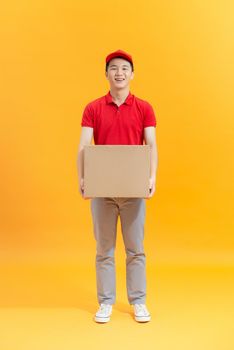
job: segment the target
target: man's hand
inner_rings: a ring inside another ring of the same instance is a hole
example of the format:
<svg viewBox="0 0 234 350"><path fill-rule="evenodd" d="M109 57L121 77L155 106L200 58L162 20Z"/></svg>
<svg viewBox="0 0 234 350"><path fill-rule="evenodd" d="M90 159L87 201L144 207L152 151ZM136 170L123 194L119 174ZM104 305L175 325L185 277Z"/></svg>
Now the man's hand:
<svg viewBox="0 0 234 350"><path fill-rule="evenodd" d="M148 197L145 198L148 199L152 197L155 191L156 187L156 178L152 178L152 176L149 180L149 193Z"/></svg>
<svg viewBox="0 0 234 350"><path fill-rule="evenodd" d="M79 186L79 191L83 199L91 199L88 197L84 197L84 178L81 178Z"/></svg>
<svg viewBox="0 0 234 350"><path fill-rule="evenodd" d="M79 188L79 192L83 198L84 192L84 178L82 178L80 179Z"/></svg>

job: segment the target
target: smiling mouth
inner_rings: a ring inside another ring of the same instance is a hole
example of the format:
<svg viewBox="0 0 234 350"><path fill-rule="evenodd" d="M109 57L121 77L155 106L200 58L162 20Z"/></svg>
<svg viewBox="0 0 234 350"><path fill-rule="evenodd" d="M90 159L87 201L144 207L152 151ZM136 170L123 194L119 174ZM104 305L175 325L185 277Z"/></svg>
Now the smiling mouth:
<svg viewBox="0 0 234 350"><path fill-rule="evenodd" d="M115 81L124 81L126 79L115 79Z"/></svg>

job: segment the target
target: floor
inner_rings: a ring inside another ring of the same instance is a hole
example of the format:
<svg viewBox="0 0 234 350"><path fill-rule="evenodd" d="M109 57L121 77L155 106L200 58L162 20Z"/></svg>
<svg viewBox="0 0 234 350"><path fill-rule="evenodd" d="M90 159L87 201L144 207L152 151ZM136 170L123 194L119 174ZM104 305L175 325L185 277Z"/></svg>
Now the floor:
<svg viewBox="0 0 234 350"><path fill-rule="evenodd" d="M172 266L160 265L147 267L147 306L151 313L151 321L143 324L137 323L133 317L133 311L127 300L125 280L125 266L117 266L117 297L110 322L106 324L94 323L93 316L97 309L95 271L90 266L72 263L44 264L40 263L2 264L0 273L2 285L0 293L0 327L1 331L0 350L14 350L107 349L140 349L144 348L162 350L234 350L234 268L213 266Z"/></svg>

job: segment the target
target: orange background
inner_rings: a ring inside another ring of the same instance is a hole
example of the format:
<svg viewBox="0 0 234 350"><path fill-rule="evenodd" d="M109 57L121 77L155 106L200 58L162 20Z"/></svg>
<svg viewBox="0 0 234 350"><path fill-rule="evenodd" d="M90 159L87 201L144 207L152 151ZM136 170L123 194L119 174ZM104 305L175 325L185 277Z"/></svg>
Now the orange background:
<svg viewBox="0 0 234 350"><path fill-rule="evenodd" d="M67 310L79 303L81 317L90 328L90 318L96 308L94 263L95 249L89 200L83 200L79 194L76 162L81 128L80 123L84 107L89 101L107 93L109 86L104 74L106 54L121 48L132 54L135 65L135 77L131 84L131 92L151 103L155 110L157 121L158 168L156 194L147 203L147 213L145 229L145 246L148 272L149 304L155 312L155 323L147 323L147 341L152 341L156 329L161 329L154 344L160 349L171 349L167 333L172 334L171 341L180 349L191 349L191 337L197 340L194 349L206 344L206 349L229 349L228 335L234 307L230 307L233 293L234 237L233 211L234 189L234 118L234 44L233 4L229 1L138 1L120 1L113 3L106 1L10 1L0 4L0 40L1 44L0 67L0 96L1 189L0 254L2 286L0 292L1 316L5 329L1 349L26 349L40 336L32 331L32 319L36 314L25 316L27 307L38 308L62 307ZM168 306L177 294L176 311L181 310L181 305L193 305L184 290L189 286L200 304L192 310L200 310L198 323L205 319L213 322L209 332L196 337L189 328L183 343L175 334L183 334L191 314L184 315L184 323L177 323L177 332L173 333L173 320ZM119 222L116 261L119 271L117 296L120 314L115 314L121 326L122 315L121 311L128 311L124 280L125 255ZM31 329L31 343L24 342L24 337L16 332L18 318L24 315L25 335ZM220 306L217 313L224 322L221 329L204 307L205 300L211 311ZM216 328L221 332L219 345L212 347L212 336L217 335ZM55 341L53 337L40 345L51 350ZM133 337L139 337L137 344L144 342L144 334L135 333L134 323ZM70 348L80 345L74 332ZM83 321L75 326L78 331L85 327ZM160 307L168 312L160 320ZM63 348L61 339L55 348ZM121 345L128 344L128 334ZM94 335L100 336L99 331L92 329ZM168 296L168 289L176 294ZM78 339L85 344L85 337ZM45 321L42 315L41 328Z"/></svg>

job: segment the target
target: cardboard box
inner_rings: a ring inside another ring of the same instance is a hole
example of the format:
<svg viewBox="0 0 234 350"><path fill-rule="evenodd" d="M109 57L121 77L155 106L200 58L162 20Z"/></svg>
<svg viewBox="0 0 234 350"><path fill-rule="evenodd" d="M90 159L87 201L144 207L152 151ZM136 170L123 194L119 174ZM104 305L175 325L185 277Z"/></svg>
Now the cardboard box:
<svg viewBox="0 0 234 350"><path fill-rule="evenodd" d="M89 198L100 197L134 197L143 198L148 197L149 193L150 163L150 145L86 145L84 148L84 196Z"/></svg>

